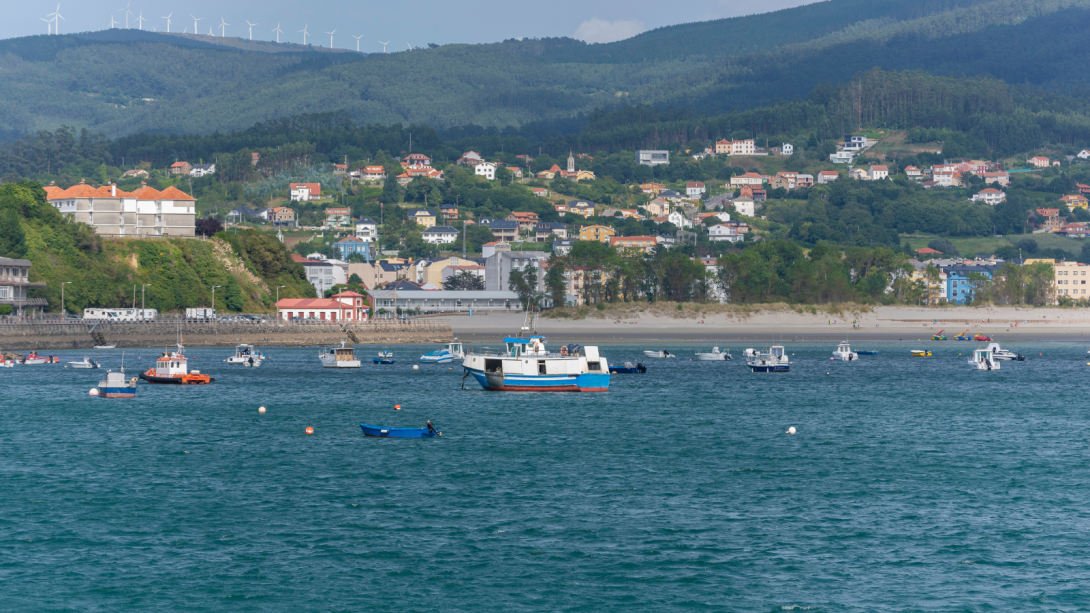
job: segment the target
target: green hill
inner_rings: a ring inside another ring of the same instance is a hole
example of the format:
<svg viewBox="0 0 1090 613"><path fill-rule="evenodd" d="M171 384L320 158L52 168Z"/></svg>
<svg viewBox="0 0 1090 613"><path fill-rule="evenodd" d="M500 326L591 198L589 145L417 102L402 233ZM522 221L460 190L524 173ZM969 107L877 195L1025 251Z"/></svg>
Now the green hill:
<svg viewBox="0 0 1090 613"><path fill-rule="evenodd" d="M1080 42L1090 19L1090 0L831 0L773 13L660 28L618 43L589 45L567 38L514 41L483 45L451 45L396 53L368 55L299 45L119 30L63 36L38 36L0 41L0 66L6 85L0 89L0 141L68 124L114 137L138 132L203 134L243 129L258 122L298 115L344 111L361 124L425 124L440 129L472 125L503 128L539 123L553 128L598 110L633 104L720 110L750 108L808 93L820 82L840 83L876 66L886 70L925 70L934 74L995 76L1013 84L1032 84L1068 92L1085 85L1089 50Z"/></svg>
<svg viewBox="0 0 1090 613"><path fill-rule="evenodd" d="M224 312L267 312L273 308L275 286L281 285L280 297L314 297L314 290L300 265L292 261L286 249L271 235L252 231L220 236L216 239L102 240L89 226L73 223L45 201L45 193L37 184L26 182L0 185L0 256L31 259L31 282L46 282L48 287L31 289L31 297L48 299L52 310L59 310L62 283L66 281L65 300L68 310L78 312L87 307L114 307L133 304L133 288L146 284L146 306L165 312L183 311L186 307L209 306L212 300L211 286L222 286L215 296L217 308Z"/></svg>

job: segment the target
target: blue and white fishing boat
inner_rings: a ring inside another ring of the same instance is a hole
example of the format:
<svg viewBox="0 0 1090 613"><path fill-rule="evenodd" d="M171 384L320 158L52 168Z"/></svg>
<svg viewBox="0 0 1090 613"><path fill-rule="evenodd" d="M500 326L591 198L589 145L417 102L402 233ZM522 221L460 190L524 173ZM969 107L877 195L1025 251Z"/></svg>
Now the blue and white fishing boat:
<svg viewBox="0 0 1090 613"><path fill-rule="evenodd" d="M136 390L137 377L132 377L127 379L123 368L119 371L108 371L106 374L106 379L99 382L99 397L110 398L134 398Z"/></svg>
<svg viewBox="0 0 1090 613"><path fill-rule="evenodd" d="M372 359L375 364L395 364L394 353L387 348L382 349L384 350L379 351L377 355Z"/></svg>
<svg viewBox="0 0 1090 613"><path fill-rule="evenodd" d="M790 362L783 346L772 346L767 353L754 353L747 356L747 364L751 369L752 372L772 372L776 373L789 372L790 368Z"/></svg>
<svg viewBox="0 0 1090 613"><path fill-rule="evenodd" d="M509 337L504 339L506 350L500 354L468 354L463 362L464 374L463 380L471 374L486 391L569 391L574 392L609 391L610 371L607 360L601 357L597 346L581 347L577 345L564 345L557 353L546 350L544 337L535 335L528 338Z"/></svg>
<svg viewBox="0 0 1090 613"><path fill-rule="evenodd" d="M442 349L429 352L420 357L419 362L424 363L436 363L440 364L453 362L456 359L464 359L465 353L460 342L452 342Z"/></svg>

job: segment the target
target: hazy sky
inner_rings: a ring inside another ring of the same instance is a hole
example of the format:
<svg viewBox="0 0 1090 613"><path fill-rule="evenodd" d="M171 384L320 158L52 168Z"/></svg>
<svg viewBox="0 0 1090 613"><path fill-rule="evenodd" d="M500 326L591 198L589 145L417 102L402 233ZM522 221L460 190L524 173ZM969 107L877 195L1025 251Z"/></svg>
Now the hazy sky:
<svg viewBox="0 0 1090 613"><path fill-rule="evenodd" d="M166 31L165 16L173 13L170 31L194 30L192 15L200 18L199 31L207 35L211 26L218 36L221 19L230 24L226 29L227 36L249 36L245 20L259 24L253 28L253 38L271 40L278 21L283 32L281 41L302 42L302 35L296 32L308 24L309 43L329 45L328 31L335 29L334 47L355 48L355 36L362 36L360 51L381 51L378 40L389 41L391 51L433 43L480 43L522 37L572 36L591 42L608 42L621 39L661 26L764 12L808 3L814 0L673 0L669 2L642 0L567 0L508 4L492 2L478 3L426 0L414 2L351 2L332 0L311 0L304 2L289 0L194 0L184 3L161 0L131 0L130 12L145 16L144 30ZM125 26L124 6L129 0L62 0L60 4L60 32L67 33L106 29L112 17ZM40 20L56 10L57 0L9 1L0 24L0 39L47 33L47 24ZM136 16L129 16L129 27L137 28Z"/></svg>

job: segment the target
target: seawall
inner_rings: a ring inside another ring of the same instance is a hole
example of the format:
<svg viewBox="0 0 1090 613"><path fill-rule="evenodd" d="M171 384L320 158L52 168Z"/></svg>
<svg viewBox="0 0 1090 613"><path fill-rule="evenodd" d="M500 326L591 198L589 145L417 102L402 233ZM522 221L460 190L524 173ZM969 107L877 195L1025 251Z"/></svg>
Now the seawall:
<svg viewBox="0 0 1090 613"><path fill-rule="evenodd" d="M404 323L384 321L360 324L293 324L276 321L264 324L185 322L121 322L99 323L93 330L111 344L116 343L118 348L137 347L173 346L180 335L184 345L191 347L232 346L243 343L259 346L307 346L339 344L343 339L352 344L390 344L446 342L454 339L449 319L423 319ZM90 349L96 344L91 334L92 325L81 323L21 323L0 325L0 350L39 350Z"/></svg>

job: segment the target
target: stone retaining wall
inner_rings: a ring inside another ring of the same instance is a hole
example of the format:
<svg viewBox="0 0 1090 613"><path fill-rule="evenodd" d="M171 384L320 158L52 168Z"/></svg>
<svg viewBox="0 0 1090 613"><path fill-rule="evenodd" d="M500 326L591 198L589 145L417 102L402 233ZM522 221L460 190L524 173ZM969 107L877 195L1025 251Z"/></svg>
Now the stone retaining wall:
<svg viewBox="0 0 1090 613"><path fill-rule="evenodd" d="M101 333L108 343L116 343L119 348L131 347L173 346L180 335L185 345L190 347L213 346L234 346L241 343L263 346L308 346L338 344L344 339L353 344L390 344L448 342L454 339L449 320L428 319L406 323L384 322L342 325L334 324L290 324L279 322L260 324L178 322L120 322L100 323L94 329L96 333ZM33 350L90 349L95 344L90 332L92 326L84 323L43 324L25 323L0 326L0 350Z"/></svg>

